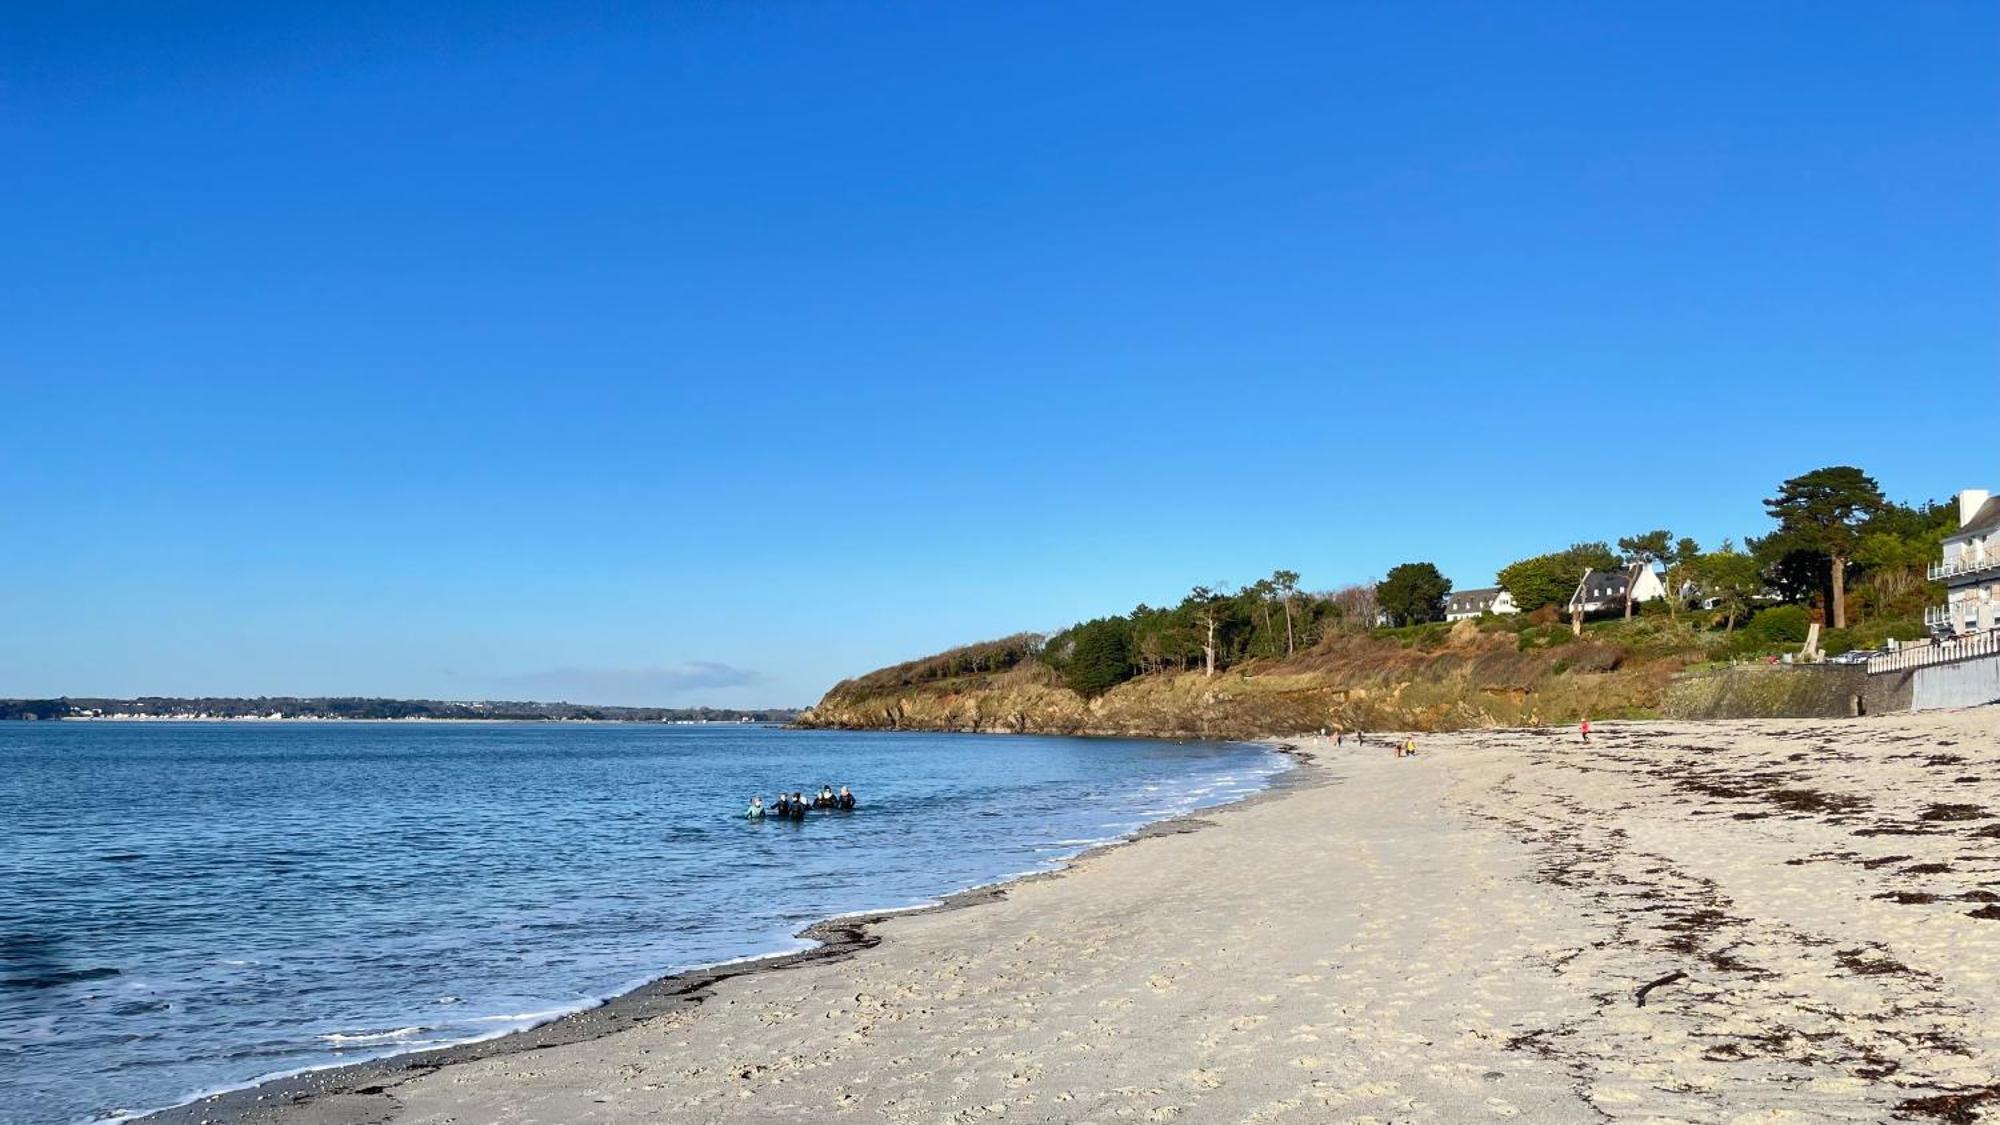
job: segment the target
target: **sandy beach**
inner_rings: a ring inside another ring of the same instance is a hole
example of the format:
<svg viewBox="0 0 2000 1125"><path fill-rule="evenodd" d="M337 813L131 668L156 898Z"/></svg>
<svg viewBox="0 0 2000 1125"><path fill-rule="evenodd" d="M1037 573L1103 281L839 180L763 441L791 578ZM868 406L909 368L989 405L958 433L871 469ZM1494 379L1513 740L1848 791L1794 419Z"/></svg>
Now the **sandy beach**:
<svg viewBox="0 0 2000 1125"><path fill-rule="evenodd" d="M1014 1121L1975 1121L2000 1095L2000 709L1858 720L1602 725L1588 748L1574 731L1498 731L1421 737L1419 757L1398 761L1386 745L1290 740L1310 757L1278 791L1091 855L1058 876L1027 880L953 908L832 928L836 950L658 985L625 1001L509 1040L310 1076L174 1111L166 1119L431 1124L761 1120Z"/></svg>

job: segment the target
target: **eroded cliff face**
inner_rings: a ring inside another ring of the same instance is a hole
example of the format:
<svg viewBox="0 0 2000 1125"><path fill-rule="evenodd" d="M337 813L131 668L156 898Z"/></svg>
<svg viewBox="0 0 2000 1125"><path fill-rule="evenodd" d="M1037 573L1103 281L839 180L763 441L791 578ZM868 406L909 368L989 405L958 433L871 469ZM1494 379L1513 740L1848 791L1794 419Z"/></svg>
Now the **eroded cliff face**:
<svg viewBox="0 0 2000 1125"><path fill-rule="evenodd" d="M1471 628L1454 631L1446 647L1425 651L1370 637L1345 638L1285 662L1231 669L1212 678L1196 673L1162 673L1139 677L1088 701L1060 684L1053 671L1033 661L1002 671L889 688L839 684L798 721L808 727L1175 737L1249 738L1320 730L1436 730L1654 715L1682 659L1668 657L1640 659L1620 647L1582 642L1549 649L1520 652L1511 634L1483 634Z"/></svg>

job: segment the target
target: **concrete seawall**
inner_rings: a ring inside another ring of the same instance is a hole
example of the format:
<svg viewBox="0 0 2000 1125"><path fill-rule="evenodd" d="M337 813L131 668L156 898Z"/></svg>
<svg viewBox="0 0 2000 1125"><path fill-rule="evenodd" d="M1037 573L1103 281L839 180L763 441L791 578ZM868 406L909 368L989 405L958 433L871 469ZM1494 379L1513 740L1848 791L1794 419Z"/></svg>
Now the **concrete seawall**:
<svg viewBox="0 0 2000 1125"><path fill-rule="evenodd" d="M1909 709L1918 711L1977 706L2000 701L2000 655L1988 655L1969 659L1920 667L1909 671Z"/></svg>

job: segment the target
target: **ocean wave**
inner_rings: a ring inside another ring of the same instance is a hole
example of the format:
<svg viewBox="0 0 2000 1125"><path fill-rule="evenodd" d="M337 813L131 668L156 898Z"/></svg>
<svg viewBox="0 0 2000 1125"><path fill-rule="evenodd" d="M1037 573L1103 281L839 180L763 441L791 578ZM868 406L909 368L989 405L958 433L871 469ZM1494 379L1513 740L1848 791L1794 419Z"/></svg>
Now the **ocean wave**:
<svg viewBox="0 0 2000 1125"><path fill-rule="evenodd" d="M327 1033L314 1037L320 1041L337 1046L356 1046L403 1042L435 1029L421 1026L412 1026L385 1031L349 1033Z"/></svg>
<svg viewBox="0 0 2000 1125"><path fill-rule="evenodd" d="M538 1024L551 1021L576 1012L583 1009L573 1006L518 1013L507 1013L485 1016L473 1017L452 1021L457 1024L513 1023Z"/></svg>

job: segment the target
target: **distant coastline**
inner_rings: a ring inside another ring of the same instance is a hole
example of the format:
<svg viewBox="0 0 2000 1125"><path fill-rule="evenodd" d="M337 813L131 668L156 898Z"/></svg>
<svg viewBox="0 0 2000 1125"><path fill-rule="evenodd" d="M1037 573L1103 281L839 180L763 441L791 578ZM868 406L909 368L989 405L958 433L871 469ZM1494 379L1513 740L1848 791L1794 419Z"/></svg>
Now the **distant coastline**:
<svg viewBox="0 0 2000 1125"><path fill-rule="evenodd" d="M598 706L563 702L406 700L365 697L166 697L106 698L65 697L54 699L0 699L0 721L407 721L508 722L531 721L672 723L692 725L721 724L792 723L801 712L795 708L732 709L707 707L681 708Z"/></svg>

